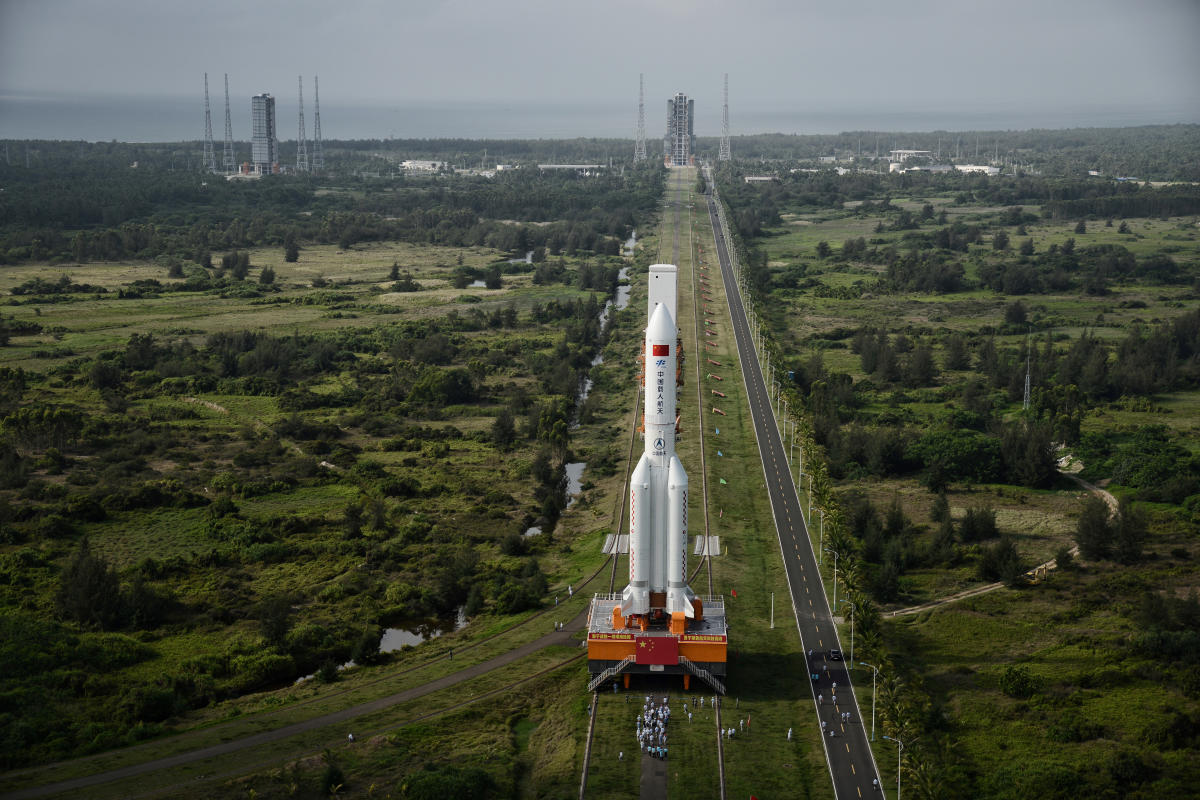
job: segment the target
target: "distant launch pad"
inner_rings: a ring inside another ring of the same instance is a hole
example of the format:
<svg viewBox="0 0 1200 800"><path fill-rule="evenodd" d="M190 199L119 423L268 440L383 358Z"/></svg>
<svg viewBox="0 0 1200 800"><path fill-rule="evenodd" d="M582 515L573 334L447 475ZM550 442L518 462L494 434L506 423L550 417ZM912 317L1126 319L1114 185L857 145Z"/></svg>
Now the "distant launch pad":
<svg viewBox="0 0 1200 800"><path fill-rule="evenodd" d="M687 584L687 505L688 477L675 451L678 422L676 404L682 356L676 325L677 266L658 264L649 267L648 320L644 344L644 451L630 477L629 518L629 583L620 594L594 596L589 617L588 646L591 690L620 675L627 688L634 674L677 674L682 676L685 690L695 676L723 695L726 670L727 630L723 599L698 597Z"/></svg>

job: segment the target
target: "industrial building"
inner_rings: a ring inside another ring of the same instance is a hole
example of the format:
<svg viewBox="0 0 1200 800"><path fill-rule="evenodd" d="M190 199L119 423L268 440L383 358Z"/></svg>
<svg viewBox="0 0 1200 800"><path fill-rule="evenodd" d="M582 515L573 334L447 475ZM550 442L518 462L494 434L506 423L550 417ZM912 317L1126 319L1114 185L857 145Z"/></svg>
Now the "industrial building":
<svg viewBox="0 0 1200 800"><path fill-rule="evenodd" d="M251 167L254 172L261 174L278 172L279 155L277 149L275 98L269 94L263 93L252 97L252 115Z"/></svg>
<svg viewBox="0 0 1200 800"><path fill-rule="evenodd" d="M677 93L673 98L668 100L667 131L664 140L664 161L667 166L686 167L694 164L694 149L695 145L694 126L694 100L681 93Z"/></svg>

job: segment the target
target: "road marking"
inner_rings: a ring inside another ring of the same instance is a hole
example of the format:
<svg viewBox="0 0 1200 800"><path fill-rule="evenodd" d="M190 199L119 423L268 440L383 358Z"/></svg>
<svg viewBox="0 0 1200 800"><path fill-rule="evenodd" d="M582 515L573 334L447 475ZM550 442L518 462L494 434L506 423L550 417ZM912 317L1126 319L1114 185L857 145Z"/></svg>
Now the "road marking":
<svg viewBox="0 0 1200 800"><path fill-rule="evenodd" d="M856 776L856 771L855 767L853 763L851 763L850 766L851 766L852 774L855 774Z"/></svg>
<svg viewBox="0 0 1200 800"><path fill-rule="evenodd" d="M846 748L846 752L849 753L850 751L850 749L848 744L847 742L845 746Z"/></svg>
<svg viewBox="0 0 1200 800"><path fill-rule="evenodd" d="M860 787L856 787L857 792L859 797L861 798L862 796L861 788Z"/></svg>

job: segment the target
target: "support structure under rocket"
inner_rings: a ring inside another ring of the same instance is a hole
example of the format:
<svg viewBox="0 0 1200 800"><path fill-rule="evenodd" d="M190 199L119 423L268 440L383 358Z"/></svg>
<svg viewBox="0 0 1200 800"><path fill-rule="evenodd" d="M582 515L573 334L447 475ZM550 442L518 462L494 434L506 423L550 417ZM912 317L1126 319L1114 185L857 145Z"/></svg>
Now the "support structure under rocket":
<svg viewBox="0 0 1200 800"><path fill-rule="evenodd" d="M676 407L676 368L679 355L675 316L676 268L672 265L653 265L650 272L653 290L650 295L649 321L645 335L644 451L630 478L629 567L630 582L621 595L620 615L635 618L663 613L672 620L672 628L682 630L683 618L696 618L696 597L687 584L686 568L688 477L675 451L677 422Z"/></svg>

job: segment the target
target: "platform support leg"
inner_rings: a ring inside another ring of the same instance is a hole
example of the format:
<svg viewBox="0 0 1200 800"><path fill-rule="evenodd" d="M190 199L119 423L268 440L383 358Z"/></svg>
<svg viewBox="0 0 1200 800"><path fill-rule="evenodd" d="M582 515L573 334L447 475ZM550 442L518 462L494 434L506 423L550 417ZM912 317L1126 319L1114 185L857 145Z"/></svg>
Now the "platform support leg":
<svg viewBox="0 0 1200 800"><path fill-rule="evenodd" d="M623 676L623 681L624 687L627 691L630 687L630 680L631 676L630 673L625 673Z"/></svg>
<svg viewBox="0 0 1200 800"><path fill-rule="evenodd" d="M686 673L683 676L683 687L685 691L688 691L690 686L690 679L691 675Z"/></svg>

